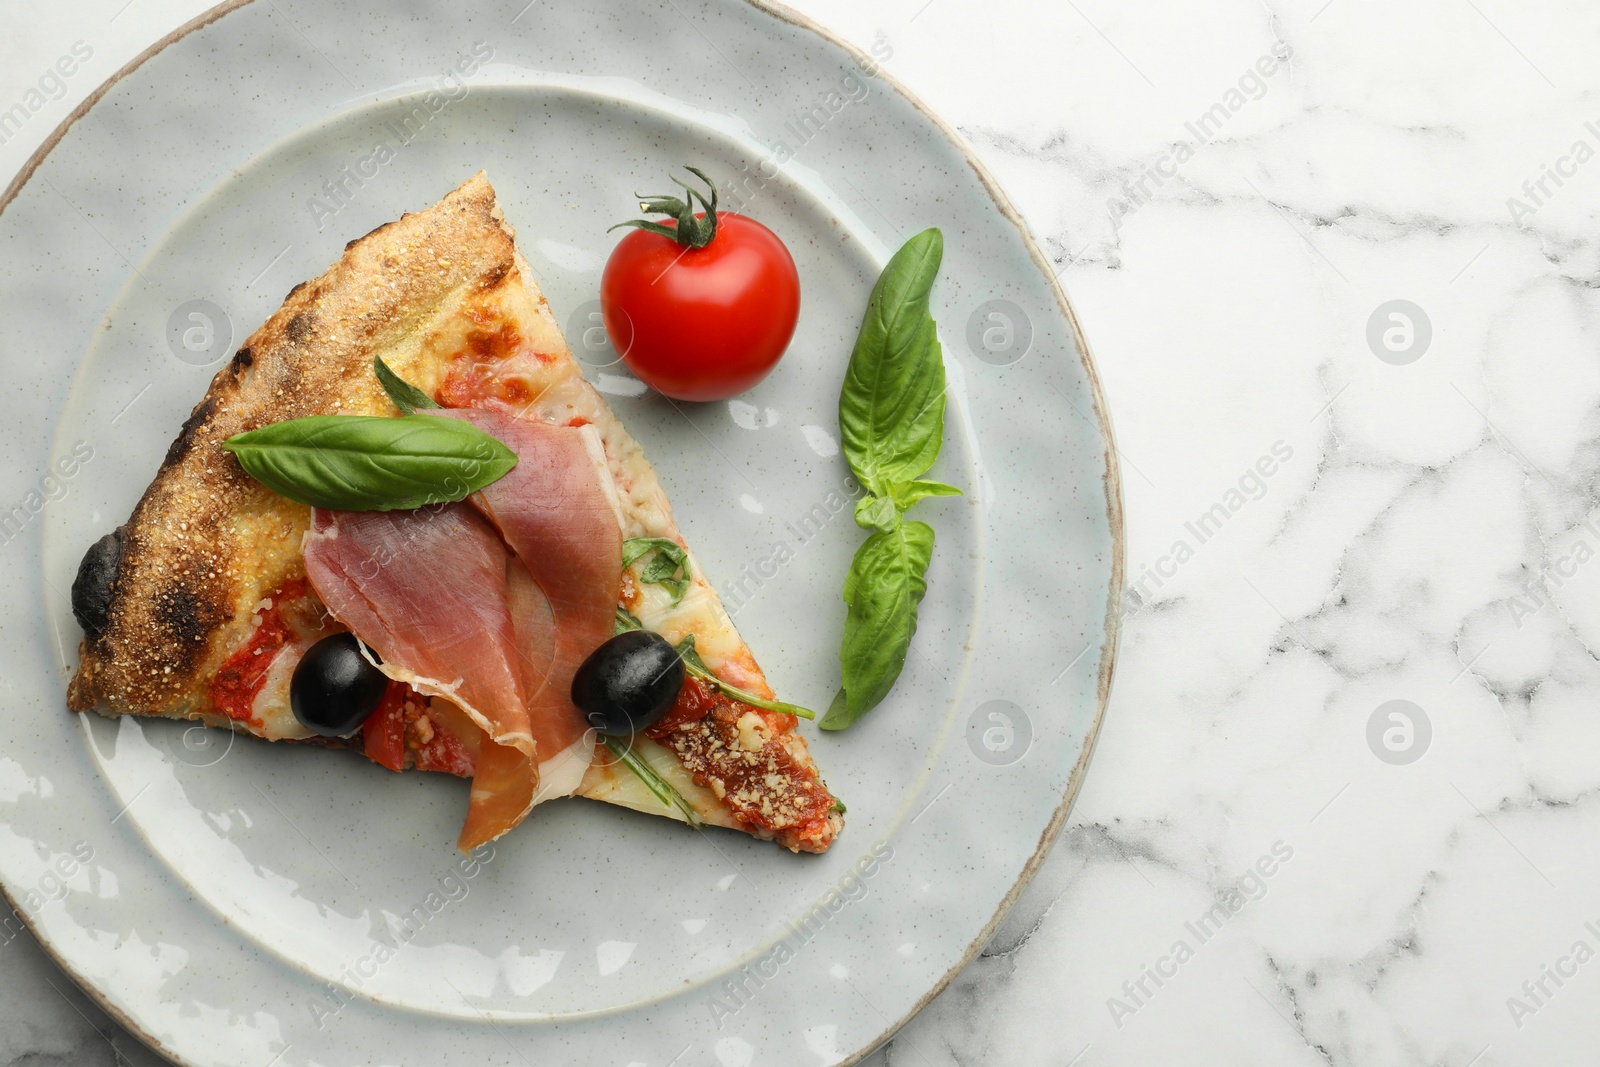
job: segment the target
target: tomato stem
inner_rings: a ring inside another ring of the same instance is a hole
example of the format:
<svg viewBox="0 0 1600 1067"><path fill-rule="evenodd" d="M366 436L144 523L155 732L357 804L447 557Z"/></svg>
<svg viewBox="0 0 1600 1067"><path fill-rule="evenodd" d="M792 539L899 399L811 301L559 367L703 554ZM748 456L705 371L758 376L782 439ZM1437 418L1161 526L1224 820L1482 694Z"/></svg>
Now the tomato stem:
<svg viewBox="0 0 1600 1067"><path fill-rule="evenodd" d="M686 165L685 169L705 183L710 193L709 197L674 176L669 177L685 191L684 200L672 195L636 195L639 200L639 210L644 213L669 215L674 219L675 225L643 219L628 220L609 227L607 232L622 227L633 227L670 238L685 248L704 248L714 239L717 227L717 190L710 178L700 169ZM696 215L695 201L701 205L704 214Z"/></svg>

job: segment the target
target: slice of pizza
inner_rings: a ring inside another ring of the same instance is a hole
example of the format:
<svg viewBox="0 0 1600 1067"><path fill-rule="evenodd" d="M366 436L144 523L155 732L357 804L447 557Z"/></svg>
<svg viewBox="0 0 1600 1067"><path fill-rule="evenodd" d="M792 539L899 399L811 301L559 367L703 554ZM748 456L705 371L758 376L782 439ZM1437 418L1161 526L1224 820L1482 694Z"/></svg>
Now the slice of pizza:
<svg viewBox="0 0 1600 1067"><path fill-rule="evenodd" d="M73 609L86 634L67 696L71 709L194 720L264 738L355 749L390 770L435 770L473 779L459 846L468 849L512 829L542 800L575 794L687 822L742 830L797 851L822 852L842 828L842 808L821 780L793 715L775 697L681 535L652 466L575 362L481 173L435 204L354 240L327 274L299 286L221 371L182 428L128 522L89 548L73 587ZM331 511L295 503L249 476L223 442L241 433L308 415L399 415L375 369L379 364L442 409L429 415L470 423L517 454L510 473L466 499L410 511ZM688 671L669 711L646 730L622 738L597 736L571 701L577 666L621 628L651 630L682 651ZM376 710L339 737L311 730L291 708L297 667L312 675L342 641L379 670Z"/></svg>

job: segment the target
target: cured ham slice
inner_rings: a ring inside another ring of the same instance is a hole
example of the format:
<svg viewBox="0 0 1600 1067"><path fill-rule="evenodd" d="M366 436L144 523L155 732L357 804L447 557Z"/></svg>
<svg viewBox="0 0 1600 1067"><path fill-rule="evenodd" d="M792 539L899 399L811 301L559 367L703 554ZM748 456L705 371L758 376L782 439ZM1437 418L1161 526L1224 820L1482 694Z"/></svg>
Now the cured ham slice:
<svg viewBox="0 0 1600 1067"><path fill-rule="evenodd" d="M512 472L465 502L411 512L315 512L304 547L307 575L328 609L381 657L383 672L423 693L455 703L495 744L479 746L468 813L458 845L467 850L513 828L538 801L575 793L592 761L596 738L570 700L571 680L581 662L611 635L620 587L621 527L603 450L593 430L525 421L494 412L466 409L437 413L471 422L511 447L520 457Z"/></svg>
<svg viewBox="0 0 1600 1067"><path fill-rule="evenodd" d="M622 540L618 502L600 438L591 427L560 426L482 408L444 410L437 414L466 420L510 447L520 457L514 470L469 499L489 518L525 568L532 585L521 583L515 570L510 584L527 696L530 727L541 759L538 801L574 793L592 761L595 738L570 698L571 680L585 658L613 635L616 605L620 594Z"/></svg>
<svg viewBox="0 0 1600 1067"><path fill-rule="evenodd" d="M516 825L532 807L538 783L537 745L531 728L516 625L511 615L508 572L516 561L494 526L468 504L459 503L407 512L338 512L315 509L303 547L308 579L329 610L381 658L383 672L425 694L449 699L496 743L480 749L466 820L457 845L466 850L493 839Z"/></svg>

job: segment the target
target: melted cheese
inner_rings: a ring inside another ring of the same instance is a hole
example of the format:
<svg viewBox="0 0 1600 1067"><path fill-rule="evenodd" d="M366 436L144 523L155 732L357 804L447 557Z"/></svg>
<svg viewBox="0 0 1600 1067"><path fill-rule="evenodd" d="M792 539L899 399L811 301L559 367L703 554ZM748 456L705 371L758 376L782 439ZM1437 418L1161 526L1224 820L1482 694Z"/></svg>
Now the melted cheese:
<svg viewBox="0 0 1600 1067"><path fill-rule="evenodd" d="M684 822L688 819L676 805L666 804L631 770L602 751L599 760L590 768L577 795ZM664 781L678 792L705 823L735 829L745 829L711 791L696 784L677 757L666 748L642 735L635 735L631 752L646 762Z"/></svg>

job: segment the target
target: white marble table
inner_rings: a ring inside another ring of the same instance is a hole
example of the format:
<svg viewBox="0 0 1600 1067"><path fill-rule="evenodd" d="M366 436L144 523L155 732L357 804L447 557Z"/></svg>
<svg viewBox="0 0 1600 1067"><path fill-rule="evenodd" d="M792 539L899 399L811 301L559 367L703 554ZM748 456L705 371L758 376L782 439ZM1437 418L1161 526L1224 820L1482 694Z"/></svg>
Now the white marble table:
<svg viewBox="0 0 1600 1067"><path fill-rule="evenodd" d="M1422 1064L1454 1067L1592 1062L1600 977L1600 709L1600 498L1600 161L1600 16L1582 5L1519 5L1507 0L1211 0L1201 3L1101 0L806 0L798 6L862 44L888 42L891 70L961 129L1019 204L1068 286L1098 357L1122 448L1131 589L1113 701L1086 786L1050 859L986 952L871 1062L878 1064ZM139 50L208 5L201 0L9 0L0 16L0 110L21 99L55 60L83 40L94 56L0 145L0 177L7 181L73 105ZM0 942L0 1063L160 1063L88 1002L23 933Z"/></svg>

